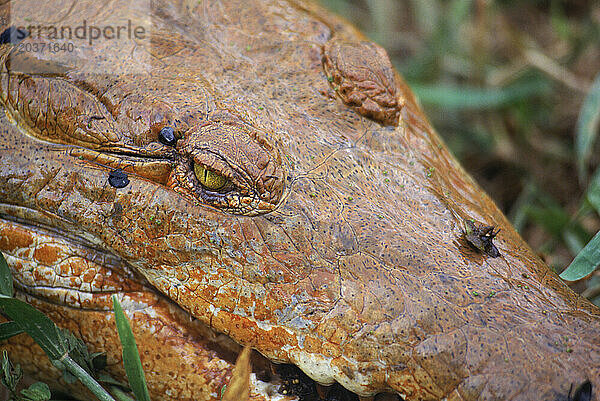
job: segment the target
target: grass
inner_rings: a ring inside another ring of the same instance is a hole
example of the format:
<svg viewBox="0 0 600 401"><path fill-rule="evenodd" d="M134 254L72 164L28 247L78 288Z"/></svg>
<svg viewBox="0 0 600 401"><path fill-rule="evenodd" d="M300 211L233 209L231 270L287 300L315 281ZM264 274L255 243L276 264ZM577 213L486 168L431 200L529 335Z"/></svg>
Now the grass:
<svg viewBox="0 0 600 401"><path fill-rule="evenodd" d="M70 332L56 326L52 320L30 305L14 297L12 275L4 257L0 252L0 311L12 321L0 323L0 339L5 340L15 335L26 333L40 346L55 367L63 372L63 377L68 384L79 380L101 401L128 401L132 400L103 370L106 365L106 357L100 353L90 353L85 344ZM119 335L123 349L123 361L131 389L137 400L142 401L150 400L136 344L128 321L116 297L113 296L115 318ZM0 376L2 383L8 390L13 401L49 401L53 397L46 383L37 382L25 389L17 390L22 374L19 366L12 366L8 355L3 350L0 368ZM105 387L113 390L111 395Z"/></svg>
<svg viewBox="0 0 600 401"><path fill-rule="evenodd" d="M560 273L569 265L574 267L562 276L571 279L588 278L572 285L573 289L582 293L600 307L600 272L591 273L598 264L598 237L593 237L600 230L600 210L597 206L600 198L600 143L597 139L600 114L600 3L589 1L459 0L321 0L322 4L349 20L386 49L393 63L416 93L432 123L459 160L492 197L527 241L550 266Z"/></svg>
<svg viewBox="0 0 600 401"><path fill-rule="evenodd" d="M105 353L90 353L86 345L69 331L58 327L45 315L28 304L14 297L12 273L4 257L0 251L0 310L10 321L0 323L0 341L4 341L14 336L26 333L42 348L53 365L63 373L63 377L67 383L71 384L78 380L100 401L151 401L136 342L129 322L115 294L112 297L116 324L122 349L123 363L128 381L127 388L103 371L107 364ZM61 394L53 394L46 383L36 382L26 388L20 383L23 376L20 366L11 364L8 353L4 349L0 356L0 381L9 394L9 401L59 401L69 396ZM221 400L226 401L247 400L250 392L250 375L252 370L250 361L251 349L246 346L238 357L228 385L222 388Z"/></svg>

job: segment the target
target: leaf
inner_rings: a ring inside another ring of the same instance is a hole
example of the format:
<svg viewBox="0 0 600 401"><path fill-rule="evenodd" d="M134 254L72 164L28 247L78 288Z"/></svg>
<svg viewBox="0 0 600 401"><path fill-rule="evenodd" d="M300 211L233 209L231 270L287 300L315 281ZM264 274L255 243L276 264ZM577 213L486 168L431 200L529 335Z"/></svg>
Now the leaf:
<svg viewBox="0 0 600 401"><path fill-rule="evenodd" d="M60 329L45 315L28 304L17 299L0 294L0 310L19 325L22 329L30 335L34 340L45 352L54 366L62 370L68 370L70 375L77 377L99 400L104 401L115 401L93 378L87 371L71 358L68 352L69 348L77 350L78 344L74 344L72 338L65 337L64 332Z"/></svg>
<svg viewBox="0 0 600 401"><path fill-rule="evenodd" d="M3 384L10 392L14 394L18 383L22 377L22 371L19 365L13 366L8 357L6 350L2 350L1 371L1 380Z"/></svg>
<svg viewBox="0 0 600 401"><path fill-rule="evenodd" d="M4 257L0 251L0 294L12 297L14 292L13 285L12 275L10 270Z"/></svg>
<svg viewBox="0 0 600 401"><path fill-rule="evenodd" d="M600 166L594 174L588 186L586 193L586 197L591 206L592 206L600 216Z"/></svg>
<svg viewBox="0 0 600 401"><path fill-rule="evenodd" d="M9 321L11 322L5 322L0 324L0 341L4 341L16 335L20 334L24 332L20 325L13 321Z"/></svg>
<svg viewBox="0 0 600 401"><path fill-rule="evenodd" d="M246 401L249 399L250 387L250 377L251 369L250 362L251 348L246 346L238 357L230 380L222 394L221 401Z"/></svg>
<svg viewBox="0 0 600 401"><path fill-rule="evenodd" d="M575 281L587 276L594 271L597 266L600 265L600 232L598 232L576 256L572 263L559 275L564 280L571 281Z"/></svg>
<svg viewBox="0 0 600 401"><path fill-rule="evenodd" d="M21 390L21 394L25 399L27 401L47 401L51 399L51 394L48 386L44 383L40 382L36 382L31 385L28 389Z"/></svg>
<svg viewBox="0 0 600 401"><path fill-rule="evenodd" d="M113 304L117 328L123 350L123 361L125 370L132 390L138 401L150 401L149 395L143 370L135 340L128 320L125 316L122 308L117 298L113 294Z"/></svg>
<svg viewBox="0 0 600 401"><path fill-rule="evenodd" d="M44 350L51 360L58 360L67 353L67 348L63 340L61 333L56 325L47 317L42 313L26 303L14 298L0 295L0 310L4 312L9 318L18 323L21 328L31 336L38 345Z"/></svg>
<svg viewBox="0 0 600 401"><path fill-rule="evenodd" d="M586 176L586 167L592 151L594 141L597 135L600 122L600 72L596 77L592 86L581 107L577 123L575 143L575 149L577 157L577 166L580 179L585 180Z"/></svg>
<svg viewBox="0 0 600 401"><path fill-rule="evenodd" d="M99 401L115 401L112 396L87 372L67 354L60 360L52 360L53 363L56 367L59 361L61 365L77 378L97 397Z"/></svg>
<svg viewBox="0 0 600 401"><path fill-rule="evenodd" d="M435 105L447 108L460 109L482 109L497 108L545 93L549 88L547 81L540 79L530 79L527 81L518 83L502 88L482 88L463 86L433 85L420 85L416 83L411 83L411 87L419 99L422 103Z"/></svg>

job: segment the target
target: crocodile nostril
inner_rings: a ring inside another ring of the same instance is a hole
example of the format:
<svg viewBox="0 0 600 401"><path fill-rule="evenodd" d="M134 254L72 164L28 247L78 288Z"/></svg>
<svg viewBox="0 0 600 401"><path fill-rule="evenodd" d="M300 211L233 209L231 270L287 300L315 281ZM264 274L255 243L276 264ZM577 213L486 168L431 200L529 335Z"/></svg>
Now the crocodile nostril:
<svg viewBox="0 0 600 401"><path fill-rule="evenodd" d="M165 145L170 146L175 146L176 142L177 142L177 138L175 137L174 130L172 127L164 127L160 130L159 135L159 141Z"/></svg>

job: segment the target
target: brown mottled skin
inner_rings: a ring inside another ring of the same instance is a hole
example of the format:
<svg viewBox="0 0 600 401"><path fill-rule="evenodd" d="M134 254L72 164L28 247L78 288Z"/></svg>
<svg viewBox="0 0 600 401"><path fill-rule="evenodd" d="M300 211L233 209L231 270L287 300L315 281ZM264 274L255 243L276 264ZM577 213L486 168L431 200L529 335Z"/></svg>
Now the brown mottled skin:
<svg viewBox="0 0 600 401"><path fill-rule="evenodd" d="M110 294L118 294L132 319L153 400L214 400L228 379L234 358L224 358L214 346L231 340L252 347L273 361L295 363L321 384L336 382L363 396L392 390L411 400L566 400L570 387L591 379L595 401L600 400L600 310L574 293L533 253L490 199L460 167L431 128L410 91L391 67L384 52L342 21L314 5L282 1L161 1L152 4L152 45L102 53L123 66L141 50L152 54L148 73L87 75L85 65L44 75L10 71L11 44L1 44L0 111L0 248L14 271L18 293L88 342L93 350L107 350L112 373L121 379L120 354L110 310ZM46 378L58 376L24 334L1 345L30 372ZM465 218L502 229L494 241L501 256L493 259L468 246L462 231ZM193 162L230 179L226 194L203 189L193 173ZM118 11L94 2L79 2L68 14L75 20L91 10L108 17ZM120 190L108 184L109 173L118 167L128 172L130 184ZM175 148L159 143L158 134L164 126L173 126L179 139Z"/></svg>

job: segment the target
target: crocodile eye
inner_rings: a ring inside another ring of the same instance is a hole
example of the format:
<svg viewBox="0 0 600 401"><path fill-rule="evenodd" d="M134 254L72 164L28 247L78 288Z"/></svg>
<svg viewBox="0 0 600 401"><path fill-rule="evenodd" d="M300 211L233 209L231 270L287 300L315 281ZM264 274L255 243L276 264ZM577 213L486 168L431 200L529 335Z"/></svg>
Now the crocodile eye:
<svg viewBox="0 0 600 401"><path fill-rule="evenodd" d="M224 212L239 215L254 216L270 212L278 205L285 188L285 176L280 155L277 149L268 142L263 132L257 130L227 112L223 111L212 115L210 120L188 129L175 146L175 154L174 167L167 183L168 187L190 199Z"/></svg>
<svg viewBox="0 0 600 401"><path fill-rule="evenodd" d="M229 180L225 177L216 173L205 168L201 164L194 163L194 172L197 179L198 179L202 186L210 190L216 191L222 188L227 184Z"/></svg>

